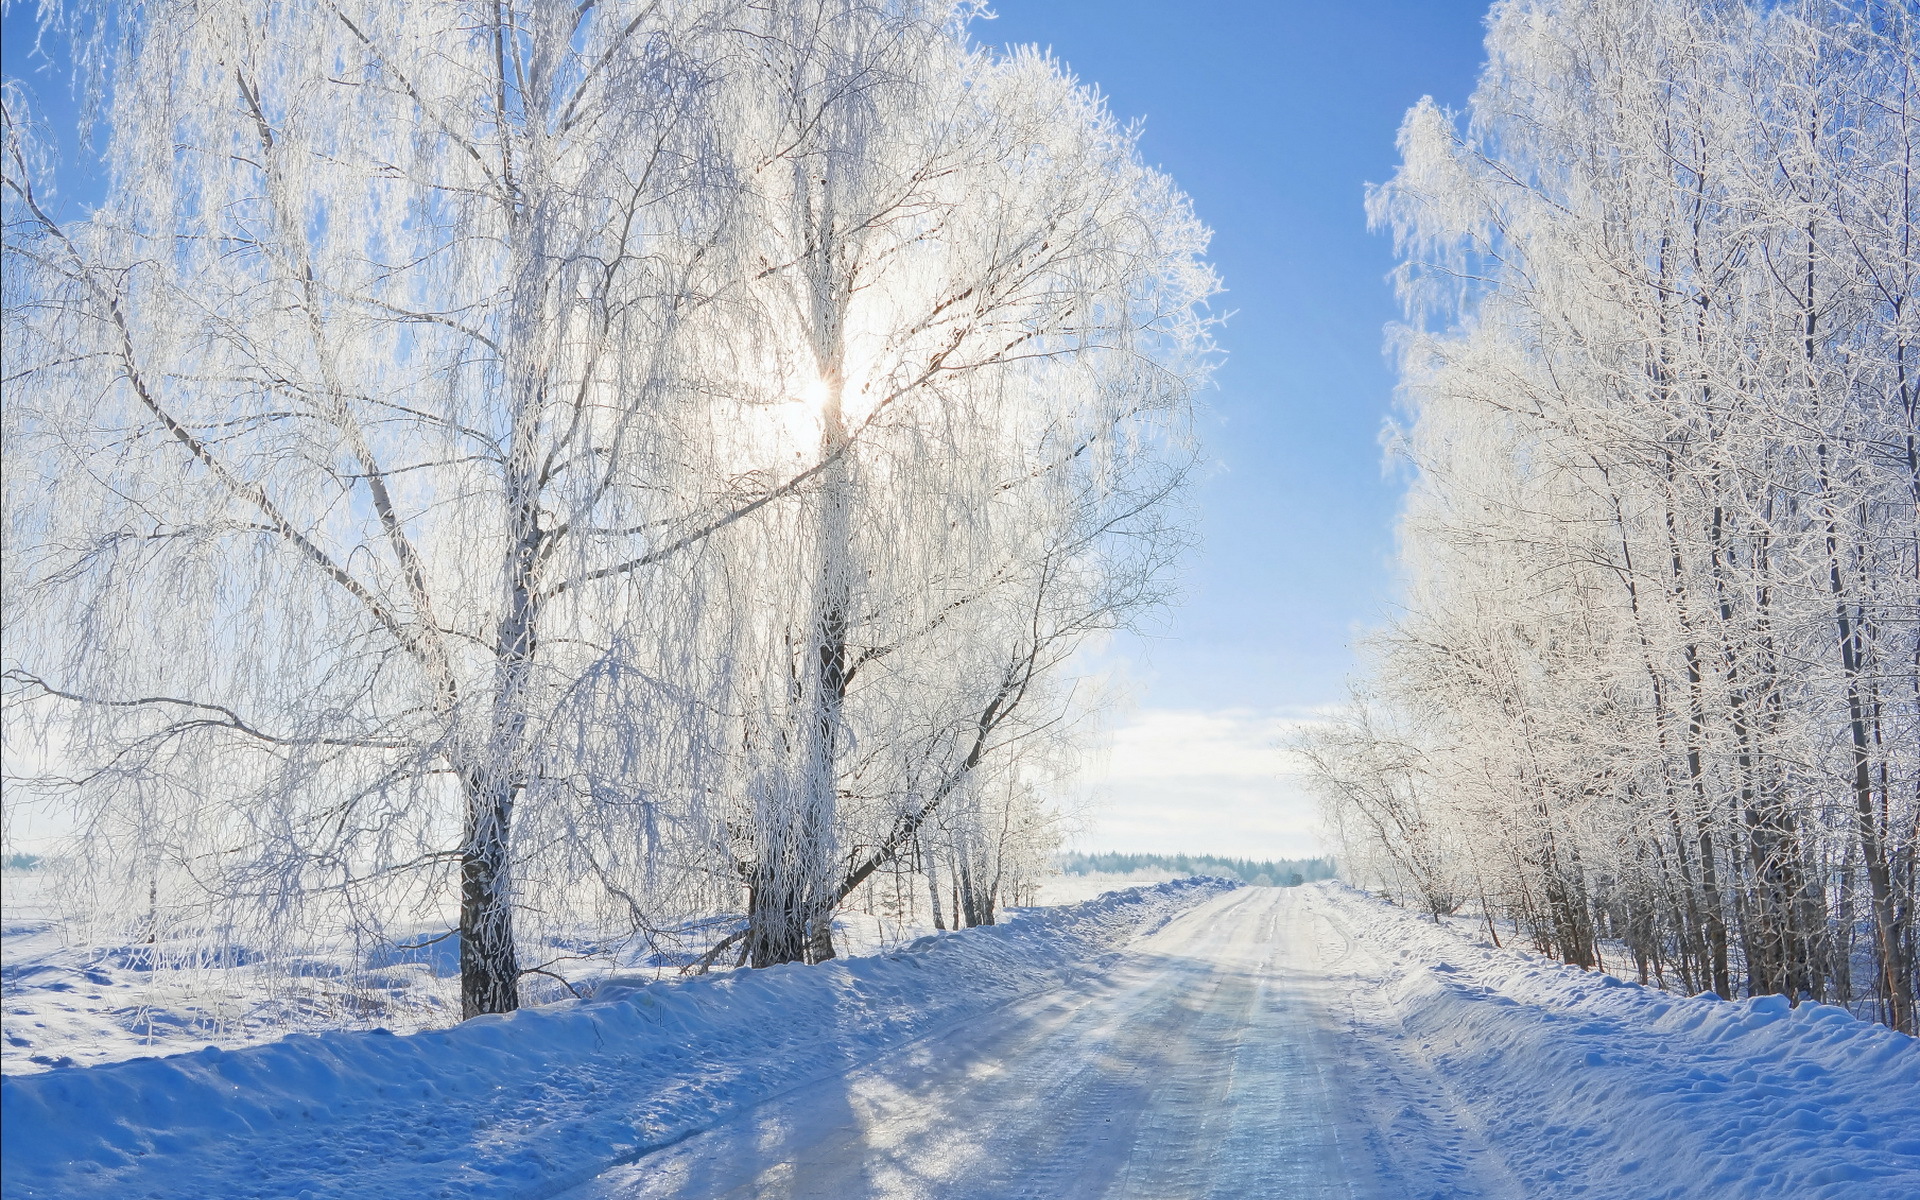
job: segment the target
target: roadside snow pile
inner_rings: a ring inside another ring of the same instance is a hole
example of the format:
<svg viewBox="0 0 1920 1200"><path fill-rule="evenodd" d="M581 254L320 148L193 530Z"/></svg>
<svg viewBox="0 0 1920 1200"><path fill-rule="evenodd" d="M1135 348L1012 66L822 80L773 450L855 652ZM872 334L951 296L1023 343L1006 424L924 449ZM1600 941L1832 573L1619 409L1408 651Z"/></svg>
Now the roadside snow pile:
<svg viewBox="0 0 1920 1200"><path fill-rule="evenodd" d="M1233 885L1197 878L1117 893L1071 908L1020 911L1009 924L920 939L900 953L667 982L609 980L587 1001L560 1003L419 1034L353 1033L294 1035L268 1045L60 1070L0 1080L0 1167L9 1197L338 1197L547 1195L690 1135L761 1099L854 1066L890 1047L1102 969L1121 948Z"/></svg>
<svg viewBox="0 0 1920 1200"><path fill-rule="evenodd" d="M1526 1195L1779 1198L1849 1200L1920 1197L1920 1042L1827 1005L1789 1006L1784 996L1764 996L1737 1002L1677 996L1600 973L1587 973L1522 951L1494 949L1337 884L1325 887L1339 927L1386 966L1384 982L1396 1021L1375 1033L1389 1048L1424 1059L1464 1110L1474 1112ZM1378 1104L1394 1107L1393 1080L1382 1073ZM1389 1111L1385 1136L1396 1136Z"/></svg>

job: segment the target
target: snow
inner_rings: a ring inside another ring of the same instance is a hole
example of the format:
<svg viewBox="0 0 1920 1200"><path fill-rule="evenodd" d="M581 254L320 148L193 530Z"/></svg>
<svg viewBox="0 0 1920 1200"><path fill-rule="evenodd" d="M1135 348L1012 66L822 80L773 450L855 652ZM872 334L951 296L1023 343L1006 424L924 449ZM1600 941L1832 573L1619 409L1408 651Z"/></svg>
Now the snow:
<svg viewBox="0 0 1920 1200"><path fill-rule="evenodd" d="M0 935L0 992L3 996L4 1038L0 1040L0 1069L10 1075L188 1051L212 1044L228 1051L272 1041L292 1032L314 1033L383 1027L399 1034L447 1026L458 1019L458 942L444 937L452 916L440 923L388 928L388 942L311 947L290 964L246 944L229 945L212 961L197 942L185 939L152 945L102 939L64 913L50 870L5 872L6 916ZM934 931L923 903L919 920L847 909L835 918L835 946L850 956L890 953ZM640 941L565 965L574 985L588 991L610 969L678 976L679 959L665 961ZM566 997L566 986L547 977L529 976L522 992L536 1002ZM1111 883L1073 898L1082 899L1128 884Z"/></svg>
<svg viewBox="0 0 1920 1200"><path fill-rule="evenodd" d="M1920 1195L1920 1044L1827 1006L1679 997L1488 944L1336 884L1250 889L1191 879L1113 893L1068 908L1020 910L1003 926L923 938L893 953L675 982L613 981L592 997L410 1035L327 1033L260 1046L7 1077L0 1123L8 1196L568 1196L575 1200L777 1195L878 1196L1619 1197L1775 1197L1892 1200Z"/></svg>
<svg viewBox="0 0 1920 1200"><path fill-rule="evenodd" d="M1118 893L1074 908L1018 911L1004 925L920 939L898 953L676 981L611 978L587 1002L570 1001L409 1035L355 1032L292 1035L272 1044L6 1077L0 1085L0 1165L10 1196L517 1196L578 1181L712 1124L732 1111L817 1078L840 1073L890 1047L1036 992L1065 987L1103 970L1121 948L1229 885L1195 879Z"/></svg>
<svg viewBox="0 0 1920 1200"><path fill-rule="evenodd" d="M1237 890L1165 926L1073 997L1037 996L1012 1003L995 1016L800 1090L569 1193L570 1200L649 1200L770 1195L853 1197L1271 1197L1304 1198L1765 1197L1907 1200L1920 1192L1920 1145L1914 1144L1920 1064L1914 1041L1832 1009L1680 998L1476 942L1336 884Z"/></svg>
<svg viewBox="0 0 1920 1200"><path fill-rule="evenodd" d="M398 1031L445 1026L458 1014L457 949L452 941L405 953L383 944L357 952L350 944L303 956L292 963L270 963L250 945L228 945L219 957L208 961L196 943L162 940L158 945L101 940L63 913L49 870L5 871L5 921L0 936L0 984L5 1012L0 1067L9 1076L60 1067L97 1064L198 1048L210 1043L230 1049L272 1041L290 1032L383 1026ZM402 931L408 940L424 940L442 928Z"/></svg>
<svg viewBox="0 0 1920 1200"><path fill-rule="evenodd" d="M1790 1006L1780 995L1727 1003L1711 995L1680 997L1599 972L1587 973L1518 950L1499 950L1381 903L1325 885L1337 921L1358 952L1374 958L1384 1004L1369 1035L1426 1067L1483 1126L1486 1137L1527 1195L1781 1197L1908 1200L1920 1194L1920 1042L1827 1005ZM1402 1081L1388 1070L1374 1076L1387 1095L1396 1095Z"/></svg>

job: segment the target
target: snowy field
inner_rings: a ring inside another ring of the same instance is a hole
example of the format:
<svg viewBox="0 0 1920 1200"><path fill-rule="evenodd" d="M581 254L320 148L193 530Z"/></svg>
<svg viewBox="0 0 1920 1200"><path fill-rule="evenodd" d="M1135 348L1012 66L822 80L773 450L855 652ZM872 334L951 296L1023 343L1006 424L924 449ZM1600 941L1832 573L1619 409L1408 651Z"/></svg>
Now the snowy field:
<svg viewBox="0 0 1920 1200"><path fill-rule="evenodd" d="M7 870L5 874L5 921L0 933L1 1070L10 1075L194 1050L215 1044L226 1051L275 1040L286 1034L382 1027L401 1034L445 1026L458 1019L457 951L451 942L412 951L344 949L303 960L292 974L260 964L246 946L232 948L224 961L196 961L190 950L99 941L56 919L46 871ZM835 944L844 955L887 954L935 931L922 906L919 922L899 921L849 908L837 917ZM1060 875L1041 886L1038 902L1044 906L1075 904L1115 891L1176 878L1170 871L1139 871L1127 874ZM560 984L533 978L535 999L561 998ZM642 970L641 961L628 961L628 971ZM590 976L575 982L591 988Z"/></svg>
<svg viewBox="0 0 1920 1200"><path fill-rule="evenodd" d="M0 1125L8 1196L570 1196L574 1200L656 1197L1525 1197L1812 1197L1905 1200L1920 1194L1920 1045L1829 1007L1682 998L1485 945L1336 885L1251 889L1184 881L1113 893L1073 907L1026 910L999 927L923 939L888 954L679 982L611 984L595 996L418 1034L330 1033L255 1047L7 1076Z"/></svg>
<svg viewBox="0 0 1920 1200"><path fill-rule="evenodd" d="M274 1040L288 1033L382 1026L401 1033L451 1024L458 1016L457 952L450 942L408 951L379 946L356 953L348 946L304 957L287 969L263 964L254 948L240 943L209 959L196 945L117 943L59 915L52 880L46 870L5 871L4 923L0 930L1 1069L9 1076L78 1065L87 1066L216 1045L228 1050Z"/></svg>

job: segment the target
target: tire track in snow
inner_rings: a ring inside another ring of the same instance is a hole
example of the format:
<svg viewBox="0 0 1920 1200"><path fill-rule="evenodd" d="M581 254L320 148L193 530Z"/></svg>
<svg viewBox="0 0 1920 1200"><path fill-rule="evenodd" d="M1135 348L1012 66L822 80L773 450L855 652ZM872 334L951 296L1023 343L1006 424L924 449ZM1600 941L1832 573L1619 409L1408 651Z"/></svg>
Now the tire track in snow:
<svg viewBox="0 0 1920 1200"><path fill-rule="evenodd" d="M1349 1075L1357 1044L1341 1030L1345 986L1367 983L1353 937L1305 904L1302 889L1244 889L1184 914L1125 954L1109 977L1080 994L1010 1005L990 1018L808 1089L571 1193L575 1200L656 1200L667 1197L968 1197L974 1200L1284 1196L1292 1200L1352 1200L1432 1194L1409 1182L1462 1188L1453 1194L1516 1195L1496 1173L1466 1166L1467 1151L1485 1154L1445 1108L1452 1097L1418 1065L1367 1051L1369 1083L1433 1113L1390 1130L1403 1141L1388 1147L1364 1121ZM1409 1156L1436 1168L1417 1180L1400 1168ZM1408 1146L1404 1138L1429 1131L1434 1144Z"/></svg>
<svg viewBox="0 0 1920 1200"><path fill-rule="evenodd" d="M1340 953L1320 964L1322 974L1332 978L1334 967L1350 967L1345 991L1350 1055L1364 1060L1377 1084L1370 1099L1371 1127L1363 1135L1387 1174L1397 1177L1401 1195L1446 1198L1463 1195L1522 1200L1529 1194L1489 1138L1484 1122L1447 1081L1446 1075L1419 1040L1411 1036L1386 984L1394 971L1377 948L1367 947L1339 915L1338 903L1319 890L1298 889L1301 914L1335 936L1341 943ZM1371 1013L1362 1013L1361 1000L1369 1001Z"/></svg>

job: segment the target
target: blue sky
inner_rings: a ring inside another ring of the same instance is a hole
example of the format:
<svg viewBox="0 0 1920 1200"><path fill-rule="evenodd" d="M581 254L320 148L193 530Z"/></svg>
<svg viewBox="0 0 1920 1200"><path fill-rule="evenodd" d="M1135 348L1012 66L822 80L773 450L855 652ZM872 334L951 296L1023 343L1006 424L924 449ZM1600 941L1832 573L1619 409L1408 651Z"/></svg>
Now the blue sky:
<svg viewBox="0 0 1920 1200"><path fill-rule="evenodd" d="M1215 234L1211 253L1227 287L1216 308L1233 314L1218 336L1227 353L1201 432L1213 462L1194 493L1204 545L1189 559L1181 603L1147 637L1121 636L1101 658L1133 703L1115 722L1113 750L1091 765L1089 817L1072 841L1079 847L1279 855L1313 852L1312 816L1273 744L1295 718L1341 697L1354 632L1380 623L1393 597L1393 525L1400 485L1383 472L1379 433L1392 405L1393 374L1382 352L1384 326L1399 315L1385 275L1393 264L1389 238L1366 230L1363 185L1391 175L1399 119L1423 94L1459 107L1479 70L1484 4L1468 0L1279 0L997 0L995 19L974 26L980 41L1048 46L1084 81L1098 85L1122 119L1143 118L1142 154L1181 184ZM6 74L26 73L33 6L15 2L6 14ZM98 189L69 162L61 173L67 213ZM70 112L59 87L39 86L44 112L56 120Z"/></svg>
<svg viewBox="0 0 1920 1200"><path fill-rule="evenodd" d="M1211 253L1227 287L1216 307L1234 313L1218 336L1227 352L1201 433L1214 462L1195 493L1204 543L1188 564L1183 601L1149 637L1121 636L1103 658L1133 702L1114 722L1111 750L1090 762L1082 818L1069 842L1077 848L1283 856L1320 852L1315 813L1276 742L1315 707L1338 701L1353 667L1352 635L1382 622L1395 594L1393 527L1402 485L1383 471L1379 432L1392 409L1394 376L1382 351L1384 327L1400 315L1386 276L1393 264L1390 238L1367 231L1363 188L1392 174L1395 134L1404 111L1424 95L1458 108L1471 92L1481 60L1485 4L1466 0L1406 0L1256 3L1245 0L997 0L998 19L974 27L981 41L1047 45L1084 81L1098 84L1120 117L1145 119L1142 154L1181 184L1215 234Z"/></svg>
<svg viewBox="0 0 1920 1200"><path fill-rule="evenodd" d="M1218 337L1228 352L1202 433L1215 464L1197 494L1205 543L1191 563L1183 603L1156 638L1127 640L1115 649L1131 663L1138 703L1150 707L1295 709L1338 699L1351 663L1348 644L1354 628L1378 623L1392 596L1392 530L1400 486L1382 473L1379 433L1392 401L1393 375L1382 353L1383 327L1399 315L1385 275L1392 266L1390 238L1366 230L1363 185L1390 176L1400 116L1424 94L1458 107L1470 93L1481 59L1483 3L1436 0L1253 3L1246 0L999 0L996 20L975 27L982 41L1048 45L1084 81L1098 84L1118 116L1145 119L1142 152L1181 184L1215 234L1211 253L1228 289L1216 306L1234 314Z"/></svg>

